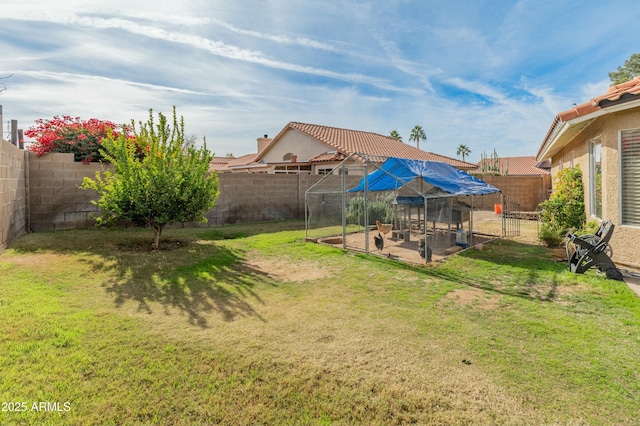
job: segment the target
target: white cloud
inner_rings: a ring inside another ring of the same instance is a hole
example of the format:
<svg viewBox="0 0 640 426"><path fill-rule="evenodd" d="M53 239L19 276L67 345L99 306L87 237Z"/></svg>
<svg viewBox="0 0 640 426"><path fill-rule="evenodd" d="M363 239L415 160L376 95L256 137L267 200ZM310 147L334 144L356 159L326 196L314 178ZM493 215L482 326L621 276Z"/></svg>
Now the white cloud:
<svg viewBox="0 0 640 426"><path fill-rule="evenodd" d="M339 49L334 46L315 40L305 37L293 37L281 34L272 34L238 28L230 24L214 18L207 21L239 34L246 35L285 44L298 45L305 47L310 47L310 48L337 52Z"/></svg>
<svg viewBox="0 0 640 426"><path fill-rule="evenodd" d="M24 0L3 5L3 21L0 30L0 75L14 73L0 99L6 118L17 118L27 128L37 119L65 114L119 121L146 120L148 108L168 113L174 104L185 119L188 132L206 136L215 152L241 154L255 151L255 138L264 134L275 135L288 121L301 121L385 133L397 129L407 140L411 127L420 123L429 136L425 148L452 157L461 142L472 148L471 160L494 148L502 155L534 155L556 113L607 91L607 71L620 64L617 58L629 56L628 48L600 40L614 40L617 28L599 25L597 35L573 40L559 49L557 41L570 39L564 36L594 27L612 6L594 3L576 12L571 2L521 2L506 6L480 0L459 3L390 1L294 2L290 0L228 2L223 0L178 2L161 0L152 5L138 0L99 2L68 0L61 2ZM639 35L632 13L619 17L631 40ZM616 58L616 63L607 66L606 59ZM540 22L547 24L543 35Z"/></svg>
<svg viewBox="0 0 640 426"><path fill-rule="evenodd" d="M132 34L162 40L169 42L183 44L196 48L205 50L214 55L236 60L254 63L282 70L330 78L352 83L366 84L387 90L405 91L404 89L396 87L388 80L357 73L342 73L320 68L298 65L269 58L260 52L241 48L216 40L212 40L198 35L169 31L159 27L150 25L143 25L126 19L114 18L105 19L86 16L78 16L66 13L44 13L40 15L32 11L27 17L18 15L18 19L37 20L66 25L75 25L100 29L111 29L122 30Z"/></svg>

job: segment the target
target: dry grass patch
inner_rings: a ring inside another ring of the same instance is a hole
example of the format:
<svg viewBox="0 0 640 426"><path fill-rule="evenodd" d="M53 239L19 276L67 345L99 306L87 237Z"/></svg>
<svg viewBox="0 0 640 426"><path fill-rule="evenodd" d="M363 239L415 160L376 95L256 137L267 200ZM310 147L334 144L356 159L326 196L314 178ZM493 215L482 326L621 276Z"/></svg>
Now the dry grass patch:
<svg viewBox="0 0 640 426"><path fill-rule="evenodd" d="M254 269L263 273L272 279L287 282L293 282L310 281L322 279L327 279L335 276L335 272L331 270L319 263L306 261L293 261L286 256L278 257L264 257L255 252L247 254L247 259L243 262L250 269Z"/></svg>
<svg viewBox="0 0 640 426"><path fill-rule="evenodd" d="M501 296L494 294L488 294L487 292L474 288L468 288L464 289L457 289L447 294L444 300L448 301L452 301L464 306L471 306L478 307L482 309L491 310L497 309L500 306Z"/></svg>

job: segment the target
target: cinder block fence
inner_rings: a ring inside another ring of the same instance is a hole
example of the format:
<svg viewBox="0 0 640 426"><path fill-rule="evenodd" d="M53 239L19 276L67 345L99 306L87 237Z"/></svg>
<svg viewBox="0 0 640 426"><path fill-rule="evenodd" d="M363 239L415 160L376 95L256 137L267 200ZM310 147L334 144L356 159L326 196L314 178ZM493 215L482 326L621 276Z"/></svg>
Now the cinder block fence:
<svg viewBox="0 0 640 426"><path fill-rule="evenodd" d="M0 252L6 248L11 241L27 231L33 232L93 227L94 221L90 215L97 212L97 208L90 201L98 197L94 191L82 189L81 185L84 177L94 177L96 172L102 172L111 166L97 163L86 164L74 162L72 154L51 153L39 158L35 154L24 151L5 141L0 141ZM284 175L274 174L219 174L220 196L215 207L205 215L209 222L203 226L214 226L228 224L304 218L304 196L307 189L324 176L319 175L299 174ZM521 203L521 209L535 209L538 199L543 200L545 191L540 184L542 180L537 178L538 186L529 181L526 191L517 186L521 180L503 176L501 181L491 182L509 195L516 192L535 195L536 199ZM201 224L184 224L183 226L202 226Z"/></svg>
<svg viewBox="0 0 640 426"><path fill-rule="evenodd" d="M108 171L112 166L95 163L86 164L74 162L72 154L49 154L39 158L32 153L28 153L28 160L30 223L30 230L35 232L42 231L93 227L95 221L89 216L98 209L90 202L98 197L95 191L82 189L81 185L84 177L94 177L96 172ZM215 207L206 214L208 226L225 224L292 219L304 217L304 193L311 183L315 182L322 176L300 175L219 174L220 196ZM185 224L185 226L193 226L197 224Z"/></svg>
<svg viewBox="0 0 640 426"><path fill-rule="evenodd" d="M98 210L90 201L98 196L95 191L82 189L81 185L84 177L94 177L96 172L104 170L104 166L98 163L83 164L73 160L73 154L49 154L39 158L34 153L28 153L28 166L29 186L28 199L30 215L29 225L32 232L92 227L94 222L88 215Z"/></svg>
<svg viewBox="0 0 640 426"><path fill-rule="evenodd" d="M8 142L0 139L0 253L14 239L26 232L28 215L26 200L27 177L26 168L27 162L25 152Z"/></svg>

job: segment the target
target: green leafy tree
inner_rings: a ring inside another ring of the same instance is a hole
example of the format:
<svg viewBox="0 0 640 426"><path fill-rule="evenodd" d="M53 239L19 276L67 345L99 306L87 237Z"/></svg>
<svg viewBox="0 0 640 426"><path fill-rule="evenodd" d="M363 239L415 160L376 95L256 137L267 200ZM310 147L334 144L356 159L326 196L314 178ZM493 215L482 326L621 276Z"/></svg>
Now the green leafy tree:
<svg viewBox="0 0 640 426"><path fill-rule="evenodd" d="M462 157L462 161L465 161L465 157L471 153L471 151L469 147L464 144L462 144L458 146L456 153L456 155L461 155Z"/></svg>
<svg viewBox="0 0 640 426"><path fill-rule="evenodd" d="M541 233L541 240L550 246L555 245L565 236L568 231L581 229L584 225L586 221L586 217L584 199L584 190L582 178L582 173L578 165L559 171L554 178L554 189L550 198L539 205L540 217L542 222Z"/></svg>
<svg viewBox="0 0 640 426"><path fill-rule="evenodd" d="M398 141L402 142L402 137L396 130L392 130L388 136Z"/></svg>
<svg viewBox="0 0 640 426"><path fill-rule="evenodd" d="M155 123L150 109L148 123L140 123L139 131L132 120L132 136L110 134L103 142L103 155L113 164L114 172L105 171L103 176L97 173L95 179L84 178L83 188L96 190L101 197L93 203L100 208L101 214L96 220L96 226L110 225L117 221L124 220L140 226L150 226L155 233L154 247L157 251L163 229L169 224L195 221L206 222L205 213L215 206L219 193L218 179L215 172L209 172L209 163L213 156L206 148L206 140L202 148L197 149L184 138L184 118L178 122L174 106L173 115L173 126L169 125L168 120L162 113L158 113L159 123Z"/></svg>
<svg viewBox="0 0 640 426"><path fill-rule="evenodd" d="M416 146L419 150L419 144L422 139L426 142L427 138L425 131L423 130L421 126L417 125L411 130L411 132L410 136L408 140L416 142Z"/></svg>
<svg viewBox="0 0 640 426"><path fill-rule="evenodd" d="M640 54L636 53L637 54L632 54L630 58L625 62L623 67L618 67L617 71L612 72L608 73L613 86L614 85L623 83L632 79L640 74Z"/></svg>

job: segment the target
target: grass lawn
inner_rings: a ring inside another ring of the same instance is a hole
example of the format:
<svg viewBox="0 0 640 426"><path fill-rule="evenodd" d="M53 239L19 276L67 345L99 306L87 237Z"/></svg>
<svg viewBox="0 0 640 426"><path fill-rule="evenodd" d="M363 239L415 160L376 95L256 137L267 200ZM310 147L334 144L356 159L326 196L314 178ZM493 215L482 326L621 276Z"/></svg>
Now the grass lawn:
<svg viewBox="0 0 640 426"><path fill-rule="evenodd" d="M162 425L221 424L500 424L515 425L563 424L637 424L640 411L640 300L624 283L607 280L591 272L584 275L570 274L565 263L554 263L553 252L537 244L519 240L502 240L485 245L482 251L468 251L432 266L413 267L373 256L350 253L331 247L305 242L302 222L288 222L165 231L167 251L148 252L153 234L148 230L78 230L26 235L0 256L0 424L158 424Z"/></svg>

